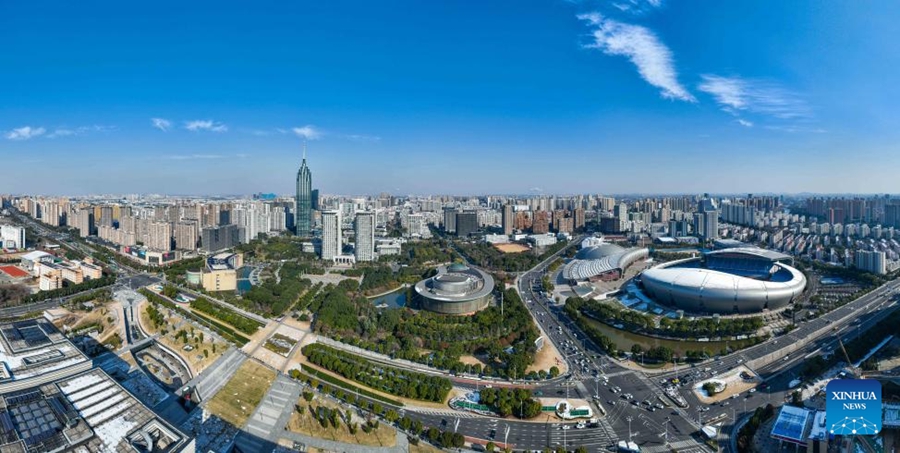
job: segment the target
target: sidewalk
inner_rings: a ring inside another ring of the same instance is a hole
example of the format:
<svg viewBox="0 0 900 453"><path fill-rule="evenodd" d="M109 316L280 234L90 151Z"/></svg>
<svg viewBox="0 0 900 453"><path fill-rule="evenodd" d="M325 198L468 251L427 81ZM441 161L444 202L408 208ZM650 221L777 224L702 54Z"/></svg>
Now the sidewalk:
<svg viewBox="0 0 900 453"><path fill-rule="evenodd" d="M319 438L312 437L288 431L286 431L280 436L292 441L303 443L308 447L313 447L341 453L406 453L408 450L408 441L405 433L398 431L396 436L396 445L393 447L380 447L366 446L337 442Z"/></svg>

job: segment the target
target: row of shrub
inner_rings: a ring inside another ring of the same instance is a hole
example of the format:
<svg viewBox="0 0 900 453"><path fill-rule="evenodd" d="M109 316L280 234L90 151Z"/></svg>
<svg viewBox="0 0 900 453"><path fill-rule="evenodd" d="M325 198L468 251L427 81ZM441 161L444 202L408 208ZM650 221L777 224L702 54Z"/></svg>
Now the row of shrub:
<svg viewBox="0 0 900 453"><path fill-rule="evenodd" d="M248 338L236 332L231 328L199 314L190 311L178 306L174 303L144 288L138 291L152 303L163 306L171 310L177 311L183 316L209 328L214 331L225 340L235 343L240 347L250 342Z"/></svg>
<svg viewBox="0 0 900 453"><path fill-rule="evenodd" d="M190 302L190 307L194 310L200 311L219 320L229 324L241 332L250 335L256 332L263 324L253 319L249 318L226 307L212 302L204 297L200 297Z"/></svg>
<svg viewBox="0 0 900 453"><path fill-rule="evenodd" d="M452 387L450 380L441 376L436 376L374 363L368 359L318 343L314 343L303 347L303 353L311 363L372 388L397 396L427 401L441 402L445 400Z"/></svg>

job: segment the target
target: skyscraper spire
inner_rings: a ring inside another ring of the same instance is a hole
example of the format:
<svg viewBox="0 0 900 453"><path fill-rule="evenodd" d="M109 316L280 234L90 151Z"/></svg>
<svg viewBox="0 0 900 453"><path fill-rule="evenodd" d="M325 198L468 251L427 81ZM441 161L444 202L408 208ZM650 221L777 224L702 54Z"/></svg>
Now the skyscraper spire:
<svg viewBox="0 0 900 453"><path fill-rule="evenodd" d="M302 237L308 237L311 231L312 207L311 173L306 162L306 140L304 140L303 149L303 160L297 173L296 186L295 211L294 225L296 234Z"/></svg>

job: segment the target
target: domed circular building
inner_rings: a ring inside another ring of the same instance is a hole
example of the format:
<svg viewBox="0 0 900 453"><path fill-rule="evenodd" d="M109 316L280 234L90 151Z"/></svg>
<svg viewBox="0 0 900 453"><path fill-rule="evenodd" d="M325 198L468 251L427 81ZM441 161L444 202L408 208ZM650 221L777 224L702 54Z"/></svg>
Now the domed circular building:
<svg viewBox="0 0 900 453"><path fill-rule="evenodd" d="M561 276L572 284L587 280L593 281L597 280L604 281L615 280L621 278L629 266L638 260L648 258L649 249L643 248L626 249L615 244L603 242L594 238L587 238L582 243L582 247L571 261L564 265Z"/></svg>
<svg viewBox="0 0 900 453"><path fill-rule="evenodd" d="M806 279L803 273L791 266L792 257L773 251L751 247L742 247L709 252L700 257L670 262L644 271L639 277L645 293L657 302L694 313L719 313L723 314L759 312L766 309L777 309L790 304L800 296L806 285Z"/></svg>
<svg viewBox="0 0 900 453"><path fill-rule="evenodd" d="M436 275L419 282L414 286L415 296L422 308L438 313L459 315L474 313L487 307L490 302L494 284L493 278L485 272L459 263L455 263L445 267L440 267Z"/></svg>

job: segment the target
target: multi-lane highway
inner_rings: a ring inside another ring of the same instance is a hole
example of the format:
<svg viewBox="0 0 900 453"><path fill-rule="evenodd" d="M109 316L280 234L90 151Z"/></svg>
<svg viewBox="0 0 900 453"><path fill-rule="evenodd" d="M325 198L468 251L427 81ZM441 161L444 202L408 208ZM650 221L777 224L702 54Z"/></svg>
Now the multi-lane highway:
<svg viewBox="0 0 900 453"><path fill-rule="evenodd" d="M767 388L756 393L743 395L741 399L709 406L703 405L686 386L679 391L689 402L689 409L678 408L663 395L662 382L676 375L674 371L647 377L643 373L625 368L610 360L570 321L561 309L541 291L541 280L554 256L518 278L518 290L548 339L552 341L566 358L575 385L571 387L576 396L589 397L599 392L597 401L607 412L606 420L614 429L619 439L631 438L646 451L664 450L666 441L683 449L701 451L707 448L697 442L696 432L701 425L713 420L727 424L758 407L763 399L780 405L789 390L788 383L798 375L806 357L819 353L833 353L837 348L837 334L846 339L855 338L897 308L896 294L900 288L900 282L891 282L834 311L814 320L800 323L792 332L747 349L697 365L693 368L683 367L679 375L700 379L727 372L741 365L754 364L754 369L768 383ZM559 385L541 386L545 394L559 393ZM669 405L664 409L650 410L657 403ZM599 373L607 379L595 378Z"/></svg>

